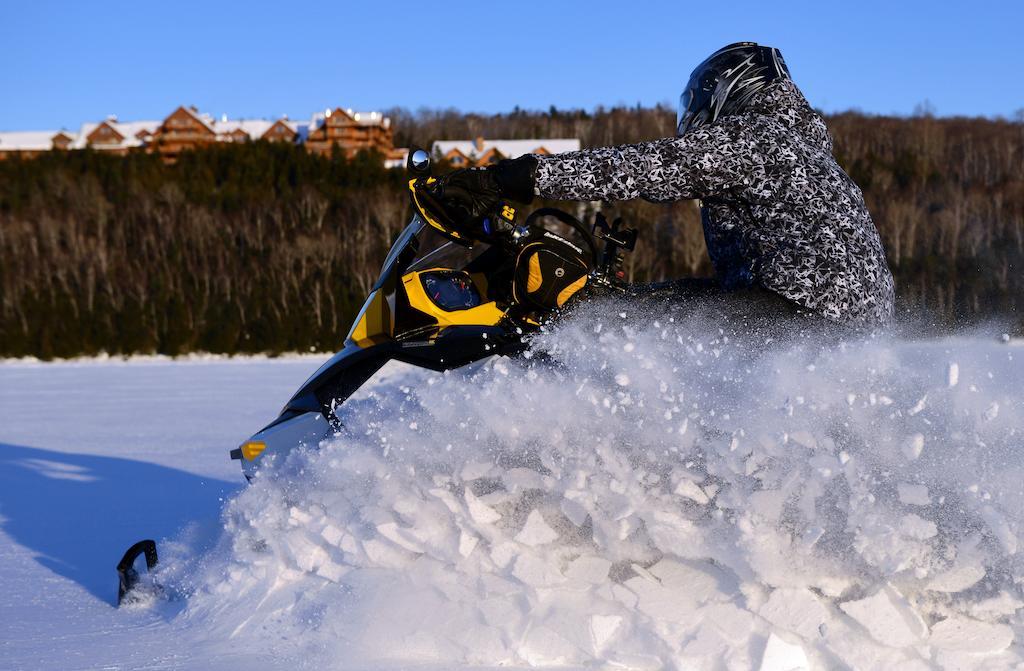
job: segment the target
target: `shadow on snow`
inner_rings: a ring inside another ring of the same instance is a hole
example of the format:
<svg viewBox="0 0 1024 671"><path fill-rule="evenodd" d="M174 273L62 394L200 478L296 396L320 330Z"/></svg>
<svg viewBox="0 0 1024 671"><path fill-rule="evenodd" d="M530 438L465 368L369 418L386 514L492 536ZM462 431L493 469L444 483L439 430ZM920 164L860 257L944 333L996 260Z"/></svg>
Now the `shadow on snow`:
<svg viewBox="0 0 1024 671"><path fill-rule="evenodd" d="M114 606L117 592L116 564L129 545L143 538L161 539L176 533L192 520L208 525L218 520L223 498L240 488L241 484L214 479L151 463L115 457L61 453L50 450L0 443L0 526L16 542L34 552L39 564L77 583L98 598Z"/></svg>

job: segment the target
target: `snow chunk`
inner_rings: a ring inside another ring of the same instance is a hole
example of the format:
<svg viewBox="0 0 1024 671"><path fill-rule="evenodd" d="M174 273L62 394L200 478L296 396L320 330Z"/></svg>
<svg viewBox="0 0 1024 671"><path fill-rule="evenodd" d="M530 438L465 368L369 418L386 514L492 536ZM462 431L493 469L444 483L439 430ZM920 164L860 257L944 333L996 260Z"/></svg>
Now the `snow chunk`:
<svg viewBox="0 0 1024 671"><path fill-rule="evenodd" d="M703 490L694 482L687 478L682 478L674 489L675 494L689 499L701 505L706 505L710 500Z"/></svg>
<svg viewBox="0 0 1024 671"><path fill-rule="evenodd" d="M875 640L886 645L899 648L917 644L927 633L927 628L923 620L900 593L891 586L887 585L871 596L861 600L851 601L840 604L841 609L866 629Z"/></svg>
<svg viewBox="0 0 1024 671"><path fill-rule="evenodd" d="M594 649L599 655L615 635L619 629L623 621L621 616L613 615L593 615L590 619L590 633Z"/></svg>
<svg viewBox="0 0 1024 671"><path fill-rule="evenodd" d="M465 491L465 500L471 517L479 524L492 524L501 519L501 515L485 504L467 488Z"/></svg>
<svg viewBox="0 0 1024 671"><path fill-rule="evenodd" d="M937 527L933 522L926 520L915 514L909 514L903 516L900 520L900 531L903 536L918 540L926 540L935 536L938 532Z"/></svg>
<svg viewBox="0 0 1024 671"><path fill-rule="evenodd" d="M923 450L925 440L923 434L917 433L910 436L905 442L901 450L908 460L915 460L920 457Z"/></svg>
<svg viewBox="0 0 1024 671"><path fill-rule="evenodd" d="M321 537L330 545L336 547L340 547L341 541L345 534L342 530L331 524L328 524L321 532Z"/></svg>
<svg viewBox="0 0 1024 671"><path fill-rule="evenodd" d="M965 564L956 566L936 576L928 583L927 588L932 591L951 593L962 591L972 586L984 578L986 572L984 568L977 564Z"/></svg>
<svg viewBox="0 0 1024 671"><path fill-rule="evenodd" d="M992 506L987 505L982 508L981 513L982 518L985 522L994 536L998 541L1007 555L1012 555L1016 554L1018 546L1018 540L1011 528L1004 515Z"/></svg>
<svg viewBox="0 0 1024 671"><path fill-rule="evenodd" d="M464 558L469 557L478 544L479 538L463 530L460 532L458 552Z"/></svg>
<svg viewBox="0 0 1024 671"><path fill-rule="evenodd" d="M774 590L768 600L758 611L759 615L773 624L788 630L805 638L813 638L818 635L819 627L829 619L829 611L808 589L788 588L779 588Z"/></svg>
<svg viewBox="0 0 1024 671"><path fill-rule="evenodd" d="M760 671L793 671L810 668L806 655L802 647L788 643L772 632L769 637L765 648L760 667Z"/></svg>
<svg viewBox="0 0 1024 671"><path fill-rule="evenodd" d="M927 486L907 483L898 483L897 488L899 500L906 505L926 506L931 503Z"/></svg>
<svg viewBox="0 0 1024 671"><path fill-rule="evenodd" d="M811 431L799 430L793 432L789 435L790 439L796 443L811 450L817 449L818 443Z"/></svg>
<svg viewBox="0 0 1024 671"><path fill-rule="evenodd" d="M948 364L947 375L947 383L950 388L954 387L958 384L959 376L959 366L955 361Z"/></svg>
<svg viewBox="0 0 1024 671"><path fill-rule="evenodd" d="M344 575L350 570L348 567L331 562L326 562L317 568L316 573L322 577L334 583L339 583Z"/></svg>
<svg viewBox="0 0 1024 671"><path fill-rule="evenodd" d="M578 661L579 651L575 646L550 628L542 626L530 628L518 651L521 657L531 666L557 666L566 665Z"/></svg>
<svg viewBox="0 0 1024 671"><path fill-rule="evenodd" d="M313 519L310 514L294 506L290 508L289 515L289 524L292 526L296 526L300 527L307 526Z"/></svg>
<svg viewBox="0 0 1024 671"><path fill-rule="evenodd" d="M716 579L709 574L677 561L665 559L659 562L646 571L634 564L633 568L639 575L627 581L624 585L640 597L636 608L653 618L683 624L692 622L694 612L698 605L706 602L720 592Z"/></svg>
<svg viewBox="0 0 1024 671"><path fill-rule="evenodd" d="M566 577L572 580L595 584L601 584L607 581L609 571L612 565L612 562L602 557L591 555L583 555L574 560L568 567L565 573Z"/></svg>
<svg viewBox="0 0 1024 671"><path fill-rule="evenodd" d="M519 533L516 535L515 540L529 546L534 547L552 542L558 538L558 533L547 524L539 510L534 509L529 515L525 524Z"/></svg>
<svg viewBox="0 0 1024 671"><path fill-rule="evenodd" d="M986 623L961 616L954 616L940 622L933 626L928 642L932 646L945 650L978 654L991 654L1000 652L1010 646L1014 639L1013 631L1006 625L994 623Z"/></svg>
<svg viewBox="0 0 1024 671"><path fill-rule="evenodd" d="M517 557L512 573L515 577L525 584L532 587L545 587L562 583L566 580L555 567L541 559L531 555L524 554Z"/></svg>

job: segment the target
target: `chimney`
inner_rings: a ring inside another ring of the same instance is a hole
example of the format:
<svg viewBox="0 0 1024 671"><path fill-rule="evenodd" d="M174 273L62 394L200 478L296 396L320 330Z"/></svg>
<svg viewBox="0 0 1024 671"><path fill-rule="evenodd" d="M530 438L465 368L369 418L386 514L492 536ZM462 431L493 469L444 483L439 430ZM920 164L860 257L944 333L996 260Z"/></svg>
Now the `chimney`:
<svg viewBox="0 0 1024 671"><path fill-rule="evenodd" d="M479 136L475 139L474 144L477 152L482 152L484 145L484 136Z"/></svg>

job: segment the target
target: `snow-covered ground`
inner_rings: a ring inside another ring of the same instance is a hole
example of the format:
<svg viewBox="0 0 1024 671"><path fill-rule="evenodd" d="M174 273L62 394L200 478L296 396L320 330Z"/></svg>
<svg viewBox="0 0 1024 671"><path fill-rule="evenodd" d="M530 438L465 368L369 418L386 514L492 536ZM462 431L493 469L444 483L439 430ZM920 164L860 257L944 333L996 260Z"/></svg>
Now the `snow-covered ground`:
<svg viewBox="0 0 1024 671"><path fill-rule="evenodd" d="M706 668L1006 668L1024 663L1024 567L1019 546L1024 514L1024 350L986 335L937 341L875 340L820 345L731 340L695 319L679 320L623 306L602 317L584 314L536 342L533 359L491 361L470 371L440 374L396 368L341 411L348 430L330 444L271 463L248 488L225 452L268 420L318 362L312 359L284 360L7 363L0 371L0 668L368 668L539 667L669 669ZM160 540L166 599L116 611L114 563L128 544L148 535Z"/></svg>
<svg viewBox="0 0 1024 671"><path fill-rule="evenodd" d="M200 538L219 530L218 516L224 499L238 492L243 482L237 463L228 461L227 451L276 414L289 395L320 363L320 359L170 361L144 357L133 361L82 361L53 364L8 361L0 366L0 669L218 668L208 660L232 655L232 646L219 644L205 651L202 636L183 636L186 627L171 627L162 613L115 610L117 582L114 567L127 546L144 537Z"/></svg>

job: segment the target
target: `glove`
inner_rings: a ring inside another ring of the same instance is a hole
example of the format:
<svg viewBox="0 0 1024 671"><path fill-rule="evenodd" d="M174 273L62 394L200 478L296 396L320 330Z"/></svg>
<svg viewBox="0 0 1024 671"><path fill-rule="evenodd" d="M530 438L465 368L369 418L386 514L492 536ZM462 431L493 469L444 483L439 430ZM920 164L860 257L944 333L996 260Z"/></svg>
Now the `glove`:
<svg viewBox="0 0 1024 671"><path fill-rule="evenodd" d="M435 193L450 210L465 223L473 222L494 211L502 200L508 199L528 204L533 200L537 159L530 154L513 160L503 160L494 165L483 168L460 169L439 177Z"/></svg>
<svg viewBox="0 0 1024 671"><path fill-rule="evenodd" d="M439 178L435 190L435 194L455 221L463 227L468 227L496 209L502 197L501 189L491 171L487 168L458 169Z"/></svg>

